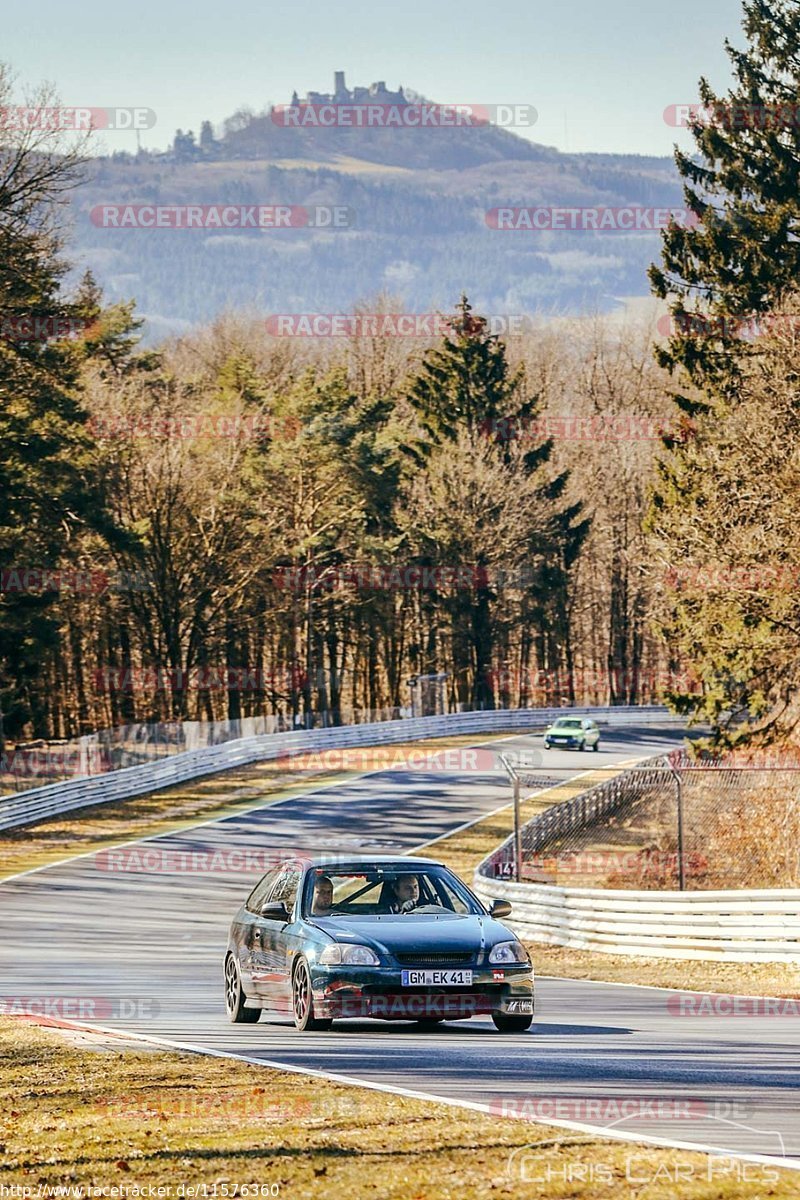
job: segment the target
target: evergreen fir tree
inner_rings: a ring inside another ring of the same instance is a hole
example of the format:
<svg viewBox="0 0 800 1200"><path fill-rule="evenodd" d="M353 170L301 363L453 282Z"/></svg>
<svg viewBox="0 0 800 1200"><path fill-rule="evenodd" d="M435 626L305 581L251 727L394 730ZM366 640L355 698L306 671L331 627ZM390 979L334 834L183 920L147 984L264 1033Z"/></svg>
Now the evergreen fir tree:
<svg viewBox="0 0 800 1200"><path fill-rule="evenodd" d="M490 332L486 318L475 314L466 296L462 295L448 333L441 344L427 354L407 396L428 439L408 449L420 464L429 459L436 445L457 441L462 433L493 440L505 462L513 458L516 439L527 438L540 407L540 397L526 395L523 370L511 371L502 339ZM521 460L524 476L537 480L542 518L540 526L531 532L528 547L530 564L522 590L525 615L539 629L550 665L557 661L568 666L570 657L566 596L570 570L589 529L591 521L583 516L582 503L562 503L569 473L548 474L545 469L553 449L552 439L545 439L522 452ZM454 620L470 626L475 680L470 701L478 707L494 707L495 699L491 680L492 632L490 605L496 597L491 580L476 585L474 596L463 592L453 598ZM478 580L487 563L477 561ZM509 579L516 571L509 563Z"/></svg>
<svg viewBox="0 0 800 1200"><path fill-rule="evenodd" d="M698 86L706 117L690 123L697 147L693 155L676 149L675 159L684 183L685 203L700 222L693 226L674 224L663 235L662 266L652 265L649 277L657 297L670 300L675 327L667 346L658 351L659 362L671 370L682 366L692 384L729 392L736 387L738 355L752 352L750 342L735 338L736 318L749 318L772 311L800 278L800 5L796 0L745 0L743 26L749 46L741 52L725 41L737 83L724 99L717 96L704 77ZM702 398L682 395L674 397L684 412L703 411Z"/></svg>

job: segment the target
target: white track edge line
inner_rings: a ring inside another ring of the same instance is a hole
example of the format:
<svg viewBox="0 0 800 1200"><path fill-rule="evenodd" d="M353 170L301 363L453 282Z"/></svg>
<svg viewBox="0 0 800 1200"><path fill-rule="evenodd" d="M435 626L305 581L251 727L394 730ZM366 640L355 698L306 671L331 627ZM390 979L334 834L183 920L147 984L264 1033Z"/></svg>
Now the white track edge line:
<svg viewBox="0 0 800 1200"><path fill-rule="evenodd" d="M125 1036L137 1041L202 1055L234 1060L295 1074L299 1074L394 1095L443 1104L497 1116L490 1106L479 1102L442 1096L319 1069L278 1062L245 1054L208 1048L171 1039L103 1026L63 1021L60 1026L92 1032L100 1031L113 1036ZM709 1145L635 1134L577 1122L543 1120L537 1119L533 1124L578 1131L616 1140L671 1149L681 1149L709 1155L754 1162L774 1167L800 1171L800 1159L743 1153Z"/></svg>

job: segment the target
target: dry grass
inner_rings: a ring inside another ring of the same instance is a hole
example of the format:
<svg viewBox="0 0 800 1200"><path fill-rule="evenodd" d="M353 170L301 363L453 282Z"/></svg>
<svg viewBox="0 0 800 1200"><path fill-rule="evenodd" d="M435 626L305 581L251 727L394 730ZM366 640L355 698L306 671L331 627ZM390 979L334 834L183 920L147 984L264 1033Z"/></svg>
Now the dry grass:
<svg viewBox="0 0 800 1200"><path fill-rule="evenodd" d="M546 945L525 939L538 973L568 978L637 984L680 990L761 996L800 997L800 967L781 963L732 963L635 957Z"/></svg>
<svg viewBox="0 0 800 1200"><path fill-rule="evenodd" d="M798 1195L798 1175L750 1164L749 1183L737 1181L743 1167L695 1153L655 1149L340 1084L228 1060L178 1053L119 1050L109 1042L71 1037L0 1017L0 1130L4 1185L36 1187L165 1187L164 1200L178 1200L181 1185L206 1185L206 1195L235 1196L235 1188L278 1184L278 1194L292 1200L343 1195L352 1200L446 1200L526 1195L581 1200L611 1200L630 1193L630 1175L653 1181L634 1193L648 1200L789 1198Z"/></svg>

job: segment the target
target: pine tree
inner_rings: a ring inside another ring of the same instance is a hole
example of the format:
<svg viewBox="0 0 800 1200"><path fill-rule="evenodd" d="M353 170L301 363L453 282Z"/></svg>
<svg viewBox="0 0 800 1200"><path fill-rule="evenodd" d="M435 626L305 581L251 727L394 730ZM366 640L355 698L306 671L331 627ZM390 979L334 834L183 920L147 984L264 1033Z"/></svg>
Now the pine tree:
<svg viewBox="0 0 800 1200"><path fill-rule="evenodd" d="M427 437L408 449L416 461L435 471L432 459L435 448L459 442L462 438L483 439L494 445L499 460L508 467L515 464L525 485L531 484L538 497L538 521L528 530L525 563L506 563L509 579L523 567L528 581L522 588L524 615L538 628L548 667L570 662L566 596L570 570L591 525L583 516L581 503L562 503L569 473L551 475L545 470L554 444L548 438L520 452L515 444L529 433L539 409L539 397L526 394L523 370L510 371L504 342L489 330L487 319L474 314L466 296L462 295L449 331L441 343L427 354L407 396ZM498 597L489 576L482 582L488 562L479 554L475 595L462 591L450 599L454 626L468 627L473 680L469 701L479 707L493 707L495 702L490 669L493 650L492 602Z"/></svg>
<svg viewBox="0 0 800 1200"><path fill-rule="evenodd" d="M726 98L718 98L704 78L699 91L708 116L692 126L699 155L675 154L684 181L687 206L702 220L696 228L670 228L663 237L663 266L650 268L655 294L670 301L677 327L658 360L690 385L689 394L674 397L680 408L694 418L693 437L670 441L659 465L647 526L663 574L659 615L662 634L674 653L689 661L703 682L703 694L673 695L678 710L700 714L710 721L717 741L753 735L741 717L765 721L762 738L783 736L792 725L774 715L783 708L796 714L796 649L787 639L786 594L746 582L772 571L779 581L786 576L794 535L781 520L796 489L789 436L770 440L770 428L793 430L793 402L779 403L765 427L762 411L785 392L795 393L794 339L787 330L783 354L776 354L766 315L797 323L796 291L800 269L800 7L796 0L745 0L743 25L749 45L741 52L725 42L737 82ZM739 337L736 318L758 336ZM769 377L766 397L758 382Z"/></svg>
<svg viewBox="0 0 800 1200"><path fill-rule="evenodd" d="M26 133L7 133L0 151L0 404L0 571L16 568L55 568L60 565L75 530L102 520L90 459L90 441L80 395L78 342L56 335L57 326L26 326L24 322L80 321L80 311L64 299L60 286L67 266L59 257L60 242L54 215L59 200L76 181L76 152L65 152L55 136ZM6 733L15 731L34 715L31 696L42 683L38 676L41 657L54 640L56 627L48 613L58 592L29 590L0 591L0 675L5 682ZM9 98L9 80L0 69L0 108ZM4 725L0 718L0 747Z"/></svg>
<svg viewBox="0 0 800 1200"><path fill-rule="evenodd" d="M746 319L773 311L800 276L800 5L796 0L745 0L743 26L749 45L743 52L725 42L737 83L724 99L717 96L704 77L698 86L706 117L690 122L697 149L692 155L676 149L675 160L684 182L685 203L700 223L693 226L674 224L663 234L662 265L650 267L650 279L657 297L670 299L675 328L668 344L658 352L660 363L671 370L682 366L692 384L729 392L737 386L739 356L752 352L750 344L735 337L737 317ZM675 402L688 413L704 410L701 397L678 395Z"/></svg>

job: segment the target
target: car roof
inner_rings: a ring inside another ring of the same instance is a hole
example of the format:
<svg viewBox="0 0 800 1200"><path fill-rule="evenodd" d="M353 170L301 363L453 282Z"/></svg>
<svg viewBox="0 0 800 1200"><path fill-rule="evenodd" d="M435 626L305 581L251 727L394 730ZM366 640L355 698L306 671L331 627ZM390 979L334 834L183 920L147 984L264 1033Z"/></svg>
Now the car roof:
<svg viewBox="0 0 800 1200"><path fill-rule="evenodd" d="M305 862L307 868L325 867L333 871L336 868L346 868L350 866L362 866L367 865L384 866L388 865L397 868L401 868L413 865L444 866L441 861L428 858L407 856L367 855L338 855L330 853L308 858Z"/></svg>

